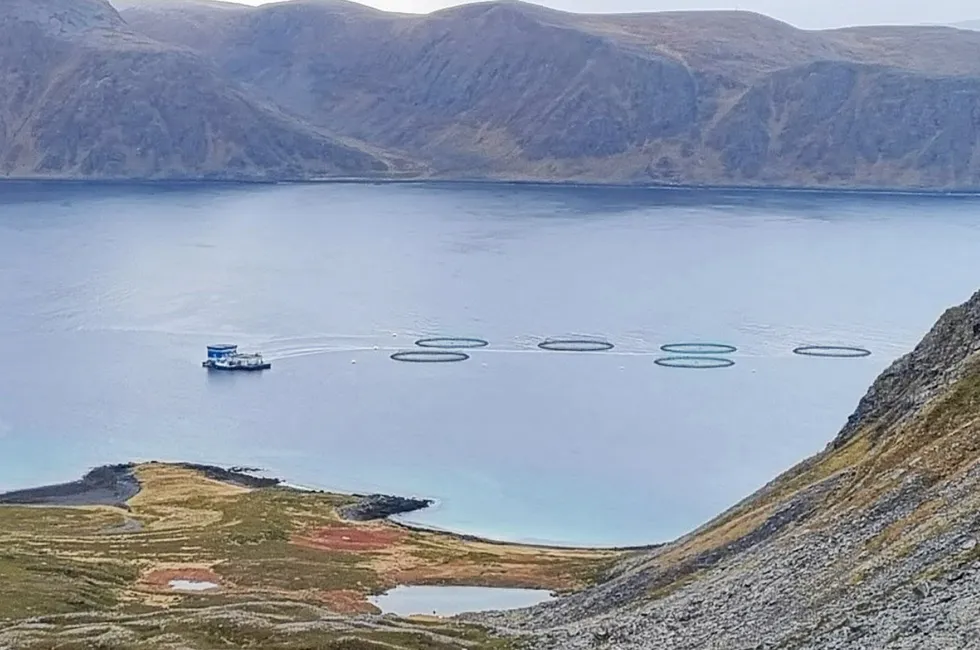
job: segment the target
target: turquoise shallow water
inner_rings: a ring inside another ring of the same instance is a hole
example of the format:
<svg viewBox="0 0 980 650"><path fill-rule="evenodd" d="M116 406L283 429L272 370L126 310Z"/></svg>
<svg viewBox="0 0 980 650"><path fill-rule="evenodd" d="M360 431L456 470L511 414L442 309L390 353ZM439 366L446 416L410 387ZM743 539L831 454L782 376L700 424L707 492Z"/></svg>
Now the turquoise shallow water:
<svg viewBox="0 0 980 650"><path fill-rule="evenodd" d="M411 517L419 523L509 539L604 545L645 543L671 538L704 521L831 440L876 374L920 339L941 312L980 288L980 200L972 198L444 185L151 186L5 184L0 193L0 490L71 479L93 465L140 458L257 465L300 485L436 497L439 506ZM463 364L396 364L387 356L423 335L481 336L492 343ZM736 344L735 367L717 370L677 370L654 365L660 344L695 340ZM227 340L262 351L275 362L271 372L248 376L207 374L200 367L206 344ZM617 344L615 351L600 354L547 353L535 347L542 338L564 335L602 336ZM793 356L796 344L864 345L875 353L866 359L828 360Z"/></svg>

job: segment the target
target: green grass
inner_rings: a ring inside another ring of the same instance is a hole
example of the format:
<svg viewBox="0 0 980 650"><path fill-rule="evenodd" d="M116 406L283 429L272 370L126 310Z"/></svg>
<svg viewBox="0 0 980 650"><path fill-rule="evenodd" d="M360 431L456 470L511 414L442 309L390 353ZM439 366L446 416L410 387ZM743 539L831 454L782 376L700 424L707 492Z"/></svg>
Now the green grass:
<svg viewBox="0 0 980 650"><path fill-rule="evenodd" d="M66 508L0 507L0 648L11 646L21 650L145 650L259 648L263 650L460 650L517 650L511 640L493 637L480 628L446 622L375 619L370 628L338 612L366 606L363 598L404 580L393 576L408 572L408 584L434 583L497 586L517 575L528 587L573 589L593 582L622 555L610 552L541 550L515 545L491 545L435 533L406 531L389 524L358 524L339 520L336 508L352 502L352 497L272 488L247 492L206 480L197 473L164 464L149 464L136 469L144 487L127 512L110 508ZM295 543L310 531L338 526L385 541L367 551L328 550ZM214 571L224 588L220 592L182 595L165 590L165 582L146 582L153 576L169 570ZM19 629L16 637L4 637L17 620L40 617L50 627ZM142 530L119 533L118 529L128 518L140 522Z"/></svg>
<svg viewBox="0 0 980 650"><path fill-rule="evenodd" d="M116 593L119 588L134 581L138 577L135 568L126 564L107 561L93 563L72 561L44 552L25 553L17 550L0 553L0 620L8 620L40 615L94 610L103 611L118 604Z"/></svg>
<svg viewBox="0 0 980 650"><path fill-rule="evenodd" d="M511 640L492 636L482 628L445 622L416 624L389 619L376 621L371 626L326 622L314 618L304 622L292 619L295 614L289 606L245 605L230 611L224 610L219 613L203 610L200 616L189 616L186 610L160 612L151 617L123 619L109 617L103 621L87 617L85 621L48 619L45 623L52 629L21 636L17 650L113 649L168 650L174 648L192 648L196 650L225 650L236 649L289 650L366 649L399 650L518 650ZM301 619L312 618L305 611ZM4 642L0 631L0 643Z"/></svg>

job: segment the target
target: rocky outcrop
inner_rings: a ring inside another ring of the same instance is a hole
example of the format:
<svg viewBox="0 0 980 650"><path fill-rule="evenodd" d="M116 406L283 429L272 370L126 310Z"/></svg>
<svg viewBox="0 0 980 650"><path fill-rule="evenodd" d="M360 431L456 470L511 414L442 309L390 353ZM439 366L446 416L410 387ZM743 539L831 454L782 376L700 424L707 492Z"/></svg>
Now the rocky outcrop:
<svg viewBox="0 0 980 650"><path fill-rule="evenodd" d="M175 464L179 467L199 472L207 478L229 484L252 489L257 489L275 487L281 485L281 479L270 477L256 476L261 470L257 468L234 467L228 468L217 466L184 462Z"/></svg>
<svg viewBox="0 0 980 650"><path fill-rule="evenodd" d="M960 380L969 367L965 361L980 352L980 291L967 302L948 310L911 353L899 358L877 378L832 444L833 448L840 448L863 430L876 441L899 423L917 413L924 405Z"/></svg>
<svg viewBox="0 0 980 650"><path fill-rule="evenodd" d="M82 506L105 505L129 509L127 502L141 491L140 481L136 476L134 463L102 466L91 470L78 481L0 493L0 504L23 505ZM281 479L258 476L248 468L224 468L217 466L183 462L173 466L195 471L212 480L250 489L275 487L281 484Z"/></svg>
<svg viewBox="0 0 980 650"><path fill-rule="evenodd" d="M357 502L339 509L341 516L352 521L368 521L384 519L394 515L404 514L424 509L432 505L434 501L427 499L421 499L375 494L376 495L359 496Z"/></svg>
<svg viewBox="0 0 980 650"><path fill-rule="evenodd" d="M893 364L875 383L835 442L826 451L794 468L701 529L651 553L636 554L620 566L609 581L584 593L530 610L483 616L482 620L528 636L528 646L545 649L737 648L834 649L854 648L907 650L972 647L980 631L980 620L973 614L980 603L980 391L980 292L964 304L948 311L914 351Z"/></svg>
<svg viewBox="0 0 980 650"><path fill-rule="evenodd" d="M19 505L86 506L104 505L127 508L126 502L139 492L141 486L133 473L134 466L130 464L102 466L92 470L79 480L66 483L14 491L0 494L0 504Z"/></svg>

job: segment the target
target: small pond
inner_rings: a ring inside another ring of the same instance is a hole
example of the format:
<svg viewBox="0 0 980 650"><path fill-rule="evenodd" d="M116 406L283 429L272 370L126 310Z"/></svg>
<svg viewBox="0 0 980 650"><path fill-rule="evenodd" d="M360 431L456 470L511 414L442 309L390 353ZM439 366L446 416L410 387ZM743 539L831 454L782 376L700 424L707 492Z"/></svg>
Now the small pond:
<svg viewBox="0 0 980 650"><path fill-rule="evenodd" d="M518 589L475 587L411 586L400 586L370 600L385 613L403 616L416 615L428 615L451 616L467 612L513 609L531 606L553 599L552 594L546 590Z"/></svg>
<svg viewBox="0 0 980 650"><path fill-rule="evenodd" d="M176 591L206 591L220 588L220 585L210 582L205 581L183 580L171 580L168 584L170 588Z"/></svg>

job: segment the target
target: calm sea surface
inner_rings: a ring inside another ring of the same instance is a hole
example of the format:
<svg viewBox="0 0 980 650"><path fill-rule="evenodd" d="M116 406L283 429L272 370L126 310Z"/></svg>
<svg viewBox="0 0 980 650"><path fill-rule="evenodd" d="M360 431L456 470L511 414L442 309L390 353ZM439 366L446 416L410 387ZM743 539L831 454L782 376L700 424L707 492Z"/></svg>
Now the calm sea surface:
<svg viewBox="0 0 980 650"><path fill-rule="evenodd" d="M72 479L94 465L131 460L166 459L254 465L301 485L435 497L439 505L414 521L501 538L591 544L626 544L666 540L696 526L830 441L878 372L917 342L944 309L967 298L980 284L980 200L968 198L445 185L337 185L164 187L6 184L0 195L0 490ZM462 364L398 364L387 357L423 335L479 336L493 344ZM736 344L735 367L722 370L675 370L654 365L660 344L694 340ZM209 374L200 367L207 343L227 341L261 351L275 362L271 372L249 376ZM608 354L547 353L534 347L542 338L567 335L604 336L618 346ZM800 344L859 344L875 353L864 360L808 359L790 353Z"/></svg>

